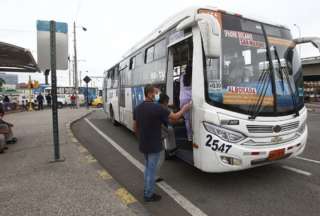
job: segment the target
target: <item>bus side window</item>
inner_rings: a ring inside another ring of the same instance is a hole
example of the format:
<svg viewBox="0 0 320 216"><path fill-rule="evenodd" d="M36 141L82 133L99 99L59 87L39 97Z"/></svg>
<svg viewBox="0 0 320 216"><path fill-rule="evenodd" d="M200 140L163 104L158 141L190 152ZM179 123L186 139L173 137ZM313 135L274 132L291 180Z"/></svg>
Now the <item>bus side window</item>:
<svg viewBox="0 0 320 216"><path fill-rule="evenodd" d="M131 58L130 57L129 70L135 69L136 63L136 56L135 56Z"/></svg>
<svg viewBox="0 0 320 216"><path fill-rule="evenodd" d="M118 88L119 78L119 70L117 66L114 70L114 75L113 88Z"/></svg>
<svg viewBox="0 0 320 216"><path fill-rule="evenodd" d="M159 59L165 56L166 56L167 47L166 46L166 42L164 38L163 40L162 40L155 44L154 57L155 60Z"/></svg>
<svg viewBox="0 0 320 216"><path fill-rule="evenodd" d="M110 84L110 88L113 88L114 80L114 70L113 68L110 72L110 78L109 76Z"/></svg>
<svg viewBox="0 0 320 216"><path fill-rule="evenodd" d="M152 62L154 59L154 47L155 49L154 45L146 49L145 54L145 62L146 64Z"/></svg>

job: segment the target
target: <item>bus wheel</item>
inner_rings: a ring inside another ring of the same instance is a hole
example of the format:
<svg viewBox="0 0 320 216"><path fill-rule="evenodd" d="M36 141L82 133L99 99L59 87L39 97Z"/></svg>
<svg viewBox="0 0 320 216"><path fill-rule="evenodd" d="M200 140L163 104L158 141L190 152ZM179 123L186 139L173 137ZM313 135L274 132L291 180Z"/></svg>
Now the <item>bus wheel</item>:
<svg viewBox="0 0 320 216"><path fill-rule="evenodd" d="M115 120L114 111L113 113L113 109L114 108L110 107L110 117L111 121L114 126L118 126L120 124Z"/></svg>
<svg viewBox="0 0 320 216"><path fill-rule="evenodd" d="M63 104L60 102L59 101L57 106L59 109L63 108Z"/></svg>

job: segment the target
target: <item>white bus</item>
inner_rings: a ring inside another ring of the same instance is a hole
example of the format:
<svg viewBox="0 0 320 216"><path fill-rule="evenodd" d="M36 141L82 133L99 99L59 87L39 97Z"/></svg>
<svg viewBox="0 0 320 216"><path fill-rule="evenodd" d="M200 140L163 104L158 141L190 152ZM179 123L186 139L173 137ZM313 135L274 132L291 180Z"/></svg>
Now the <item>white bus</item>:
<svg viewBox="0 0 320 216"><path fill-rule="evenodd" d="M130 50L120 62L105 72L104 87L104 109L108 116L114 124L121 124L132 130L133 126L133 109L144 100L144 85L153 84L170 97L170 108L176 112L179 108L179 77L187 66L192 66L192 127L193 133L192 144L188 144L184 122L172 125L173 131L170 137L165 142L165 149L168 155L175 154L182 159L205 172L223 172L241 170L270 163L287 158L294 157L304 150L307 140L307 128L306 124L307 112L303 100L303 83L302 68L299 56L295 47L298 44L311 42L318 49L320 42L319 38L303 38L293 39L289 29L285 26L273 24L245 17L239 14L230 13L216 8L205 7L188 9L170 18L153 32Z"/></svg>

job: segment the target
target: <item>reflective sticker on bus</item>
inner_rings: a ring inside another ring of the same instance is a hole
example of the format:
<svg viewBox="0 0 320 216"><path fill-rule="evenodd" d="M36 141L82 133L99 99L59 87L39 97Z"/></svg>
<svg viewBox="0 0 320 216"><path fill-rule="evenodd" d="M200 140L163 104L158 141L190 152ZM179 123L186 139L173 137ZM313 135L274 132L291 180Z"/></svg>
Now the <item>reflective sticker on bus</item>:
<svg viewBox="0 0 320 216"><path fill-rule="evenodd" d="M132 90L132 102L133 108L134 108L139 105L139 104L143 102L144 98L144 88L142 87L133 87Z"/></svg>

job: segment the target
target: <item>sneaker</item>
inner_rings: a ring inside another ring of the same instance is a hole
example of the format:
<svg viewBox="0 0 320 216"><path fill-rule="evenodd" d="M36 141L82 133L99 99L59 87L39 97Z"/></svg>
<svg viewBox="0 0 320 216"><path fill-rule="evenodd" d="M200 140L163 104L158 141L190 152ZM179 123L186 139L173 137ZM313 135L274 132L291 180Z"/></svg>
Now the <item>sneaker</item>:
<svg viewBox="0 0 320 216"><path fill-rule="evenodd" d="M8 150L8 147L6 146L2 148L5 150Z"/></svg>
<svg viewBox="0 0 320 216"><path fill-rule="evenodd" d="M3 148L1 149L0 150L0 154L6 153L5 152Z"/></svg>
<svg viewBox="0 0 320 216"><path fill-rule="evenodd" d="M6 141L6 144L15 144L17 142L17 138L13 137L15 138L10 139L12 140Z"/></svg>
<svg viewBox="0 0 320 216"><path fill-rule="evenodd" d="M160 201L162 197L159 195L154 193L151 197L144 197L144 201L147 202L153 202Z"/></svg>

